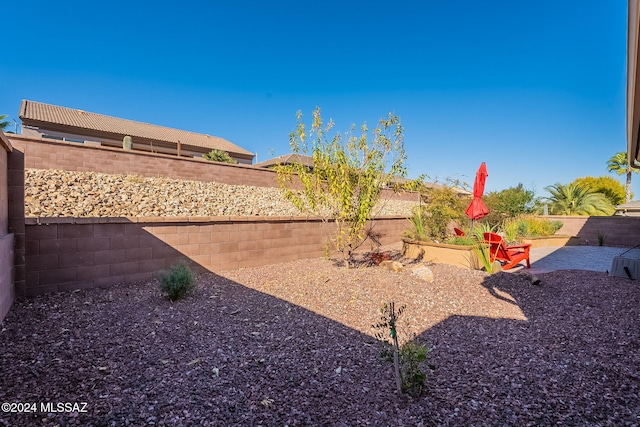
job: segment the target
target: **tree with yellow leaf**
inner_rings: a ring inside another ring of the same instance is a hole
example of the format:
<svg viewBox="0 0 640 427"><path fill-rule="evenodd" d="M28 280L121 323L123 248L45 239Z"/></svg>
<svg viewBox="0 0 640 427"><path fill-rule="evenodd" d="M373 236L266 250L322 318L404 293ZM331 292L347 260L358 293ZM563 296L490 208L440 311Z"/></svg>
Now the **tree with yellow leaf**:
<svg viewBox="0 0 640 427"><path fill-rule="evenodd" d="M302 120L302 112L297 113L298 124L290 136L290 146L294 153L311 156L311 165L296 161L276 166L278 180L286 198L302 211L318 216L327 223L335 223L336 233L331 239L336 249L343 254L347 268L354 265L354 251L367 239L366 225L375 214L374 209L379 201L383 189L388 188L398 191L409 186L398 184L397 178L406 176L406 156L404 148L404 132L399 118L391 113L379 120L377 125L371 132L365 123L357 131L355 125L343 134L337 132L329 136L334 124L332 120L325 124L322 119L320 109L316 108L313 113L313 119L309 129Z"/></svg>

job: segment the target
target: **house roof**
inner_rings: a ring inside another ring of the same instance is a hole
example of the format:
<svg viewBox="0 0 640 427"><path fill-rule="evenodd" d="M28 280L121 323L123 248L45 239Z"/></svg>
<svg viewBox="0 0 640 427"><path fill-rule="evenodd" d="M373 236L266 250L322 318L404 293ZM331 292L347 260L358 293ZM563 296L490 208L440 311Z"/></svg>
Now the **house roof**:
<svg viewBox="0 0 640 427"><path fill-rule="evenodd" d="M616 206L616 210L640 210L640 200L634 200L636 201L631 201L627 203Z"/></svg>
<svg viewBox="0 0 640 427"><path fill-rule="evenodd" d="M254 166L266 168L280 164L301 163L306 166L311 167L313 166L313 161L312 157L293 153L290 153L285 155L280 156L255 164ZM393 181L398 184L406 184L414 180L398 176L393 178ZM472 193L464 189L457 187L452 187L453 191L460 195L472 195ZM434 189L442 188L444 186L434 183L429 183L425 182L424 184L425 188Z"/></svg>
<svg viewBox="0 0 640 427"><path fill-rule="evenodd" d="M203 148L223 150L232 153L253 156L253 153L234 144L229 141L219 137L171 128L104 115L81 110L58 106L27 100L23 100L20 108L19 117L25 125L32 126L54 125L57 129L62 127L70 131L81 134L83 130L102 132L121 138L128 135L134 138L141 138L154 141L160 141L190 145Z"/></svg>
<svg viewBox="0 0 640 427"><path fill-rule="evenodd" d="M313 159L309 156L291 153L284 155L280 156L255 164L254 166L262 167L266 168L277 165L282 164L300 163L306 166L311 167L313 166Z"/></svg>

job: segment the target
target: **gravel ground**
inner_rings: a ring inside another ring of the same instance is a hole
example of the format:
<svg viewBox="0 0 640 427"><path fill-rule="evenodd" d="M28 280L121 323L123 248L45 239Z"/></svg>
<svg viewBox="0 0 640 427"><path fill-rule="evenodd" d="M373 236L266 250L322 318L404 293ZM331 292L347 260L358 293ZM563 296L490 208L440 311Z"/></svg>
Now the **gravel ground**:
<svg viewBox="0 0 640 427"><path fill-rule="evenodd" d="M209 216L295 216L303 214L290 202L284 198L279 188L232 185L221 183L145 177L140 176L52 170L26 169L25 174L25 217L98 217ZM398 200L388 200L379 204L374 210L375 215L400 215L409 217L417 202Z"/></svg>
<svg viewBox="0 0 640 427"><path fill-rule="evenodd" d="M535 287L525 274L501 273L492 276L439 264L430 265L436 280L428 284L411 275L409 267L398 273L362 263L362 267L348 270L320 258L198 276L197 292L185 300L173 303L163 299L155 282L103 289L46 295L17 301L0 328L0 402L36 403L36 414L0 413L0 426L123 426L127 425L206 426L431 426L573 425L578 426L638 425L640 421L640 319L640 291L638 283L596 272L564 271L540 274L541 284ZM392 364L383 358L370 326L379 318L379 307L387 300L408 306L400 321L401 338L417 334L417 340L432 348L430 363L437 365L420 397L400 395L395 391ZM42 403L86 403L85 412L53 412ZM400 259L397 251L390 252L393 259Z"/></svg>

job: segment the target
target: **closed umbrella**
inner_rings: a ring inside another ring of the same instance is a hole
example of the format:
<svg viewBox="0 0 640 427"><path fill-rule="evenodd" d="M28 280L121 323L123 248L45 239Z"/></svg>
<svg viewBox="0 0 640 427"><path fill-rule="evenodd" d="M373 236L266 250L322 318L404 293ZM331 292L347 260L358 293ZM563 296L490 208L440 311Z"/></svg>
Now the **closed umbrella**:
<svg viewBox="0 0 640 427"><path fill-rule="evenodd" d="M485 217L489 213L488 209L482 200L482 196L484 191L485 183L488 174L485 162L482 162L476 174L473 189L473 198L465 213L471 220L473 226L473 221Z"/></svg>

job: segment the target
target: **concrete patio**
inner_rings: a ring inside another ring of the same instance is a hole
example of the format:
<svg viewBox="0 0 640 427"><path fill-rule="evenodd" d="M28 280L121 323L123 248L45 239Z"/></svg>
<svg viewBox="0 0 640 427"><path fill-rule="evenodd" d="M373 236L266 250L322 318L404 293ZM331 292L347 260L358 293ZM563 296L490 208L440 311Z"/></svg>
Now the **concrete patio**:
<svg viewBox="0 0 640 427"><path fill-rule="evenodd" d="M528 272L535 273L542 273L560 270L581 270L605 272L610 271L614 257L618 256L628 251L624 256L631 258L640 259L640 248L632 249L620 247L592 246L566 246L562 247L547 247L533 248L531 251L531 268Z"/></svg>

